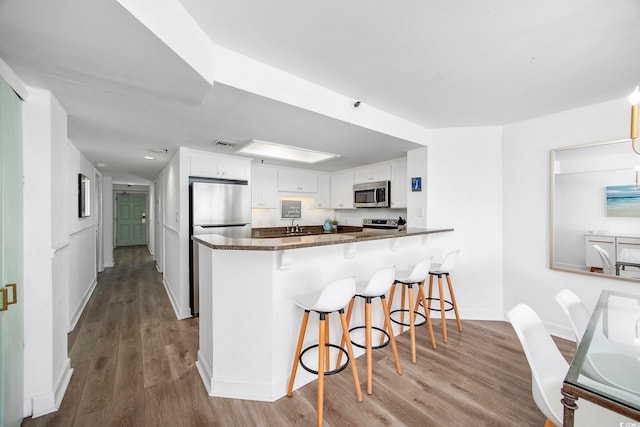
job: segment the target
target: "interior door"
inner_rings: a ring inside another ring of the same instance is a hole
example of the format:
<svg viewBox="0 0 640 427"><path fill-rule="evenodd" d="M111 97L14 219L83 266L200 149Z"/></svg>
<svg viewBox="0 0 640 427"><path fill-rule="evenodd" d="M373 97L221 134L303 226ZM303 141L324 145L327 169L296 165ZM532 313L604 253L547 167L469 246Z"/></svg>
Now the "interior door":
<svg viewBox="0 0 640 427"><path fill-rule="evenodd" d="M142 245L146 244L146 228L147 230L146 217L147 195L144 193L116 193L116 246L121 246Z"/></svg>
<svg viewBox="0 0 640 427"><path fill-rule="evenodd" d="M22 271L22 183L22 144L21 121L21 103L17 96L4 80L0 79L0 298L0 427L9 427L18 426L22 423L23 409L23 307L21 299L23 294Z"/></svg>

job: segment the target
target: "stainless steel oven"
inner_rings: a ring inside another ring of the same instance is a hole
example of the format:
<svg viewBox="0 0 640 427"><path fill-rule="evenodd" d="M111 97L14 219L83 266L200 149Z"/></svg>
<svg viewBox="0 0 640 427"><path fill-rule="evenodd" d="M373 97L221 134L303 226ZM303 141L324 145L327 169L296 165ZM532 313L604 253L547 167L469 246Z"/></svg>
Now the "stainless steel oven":
<svg viewBox="0 0 640 427"><path fill-rule="evenodd" d="M356 184L353 186L354 196L354 207L358 208L379 207L390 207L390 181L379 181L370 183Z"/></svg>

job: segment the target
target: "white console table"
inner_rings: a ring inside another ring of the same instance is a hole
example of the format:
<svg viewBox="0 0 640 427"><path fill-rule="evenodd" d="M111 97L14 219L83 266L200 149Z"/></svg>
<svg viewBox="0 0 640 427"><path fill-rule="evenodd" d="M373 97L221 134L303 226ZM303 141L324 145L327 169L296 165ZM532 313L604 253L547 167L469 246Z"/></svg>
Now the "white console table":
<svg viewBox="0 0 640 427"><path fill-rule="evenodd" d="M627 253L632 252L640 252L640 235L604 233L585 233L585 249L586 265L591 271L602 270L602 263L600 257L592 245L597 245L609 253L612 265L615 265L620 259L623 252Z"/></svg>

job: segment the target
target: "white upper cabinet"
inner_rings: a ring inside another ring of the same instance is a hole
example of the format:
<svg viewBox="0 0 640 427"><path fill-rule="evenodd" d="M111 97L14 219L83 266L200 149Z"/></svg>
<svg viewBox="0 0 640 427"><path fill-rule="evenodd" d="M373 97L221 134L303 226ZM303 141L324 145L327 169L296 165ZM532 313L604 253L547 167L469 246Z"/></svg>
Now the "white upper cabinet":
<svg viewBox="0 0 640 427"><path fill-rule="evenodd" d="M319 174L318 177L318 191L315 198L315 207L320 208L327 209L331 207L330 203L331 201L331 184L329 175Z"/></svg>
<svg viewBox="0 0 640 427"><path fill-rule="evenodd" d="M283 192L293 192L316 193L318 190L318 175L315 173L298 170L290 170L280 169L278 172L278 191Z"/></svg>
<svg viewBox="0 0 640 427"><path fill-rule="evenodd" d="M393 161L391 167L391 208L407 208L407 193L409 186L409 179L407 175L407 164L405 159Z"/></svg>
<svg viewBox="0 0 640 427"><path fill-rule="evenodd" d="M361 167L355 169L354 179L356 184L362 183L382 181L387 181L391 180L391 168L390 164L374 164Z"/></svg>
<svg viewBox="0 0 640 427"><path fill-rule="evenodd" d="M354 209L353 200L354 170L351 170L338 172L331 175L331 208L336 209Z"/></svg>
<svg viewBox="0 0 640 427"><path fill-rule="evenodd" d="M278 196L277 191L278 173L277 169L267 167L255 166L251 169L252 175L250 184L252 191L252 208L278 208Z"/></svg>
<svg viewBox="0 0 640 427"><path fill-rule="evenodd" d="M238 159L227 157L203 154L192 154L190 157L190 176L199 177L229 179L248 180L250 175L250 159Z"/></svg>

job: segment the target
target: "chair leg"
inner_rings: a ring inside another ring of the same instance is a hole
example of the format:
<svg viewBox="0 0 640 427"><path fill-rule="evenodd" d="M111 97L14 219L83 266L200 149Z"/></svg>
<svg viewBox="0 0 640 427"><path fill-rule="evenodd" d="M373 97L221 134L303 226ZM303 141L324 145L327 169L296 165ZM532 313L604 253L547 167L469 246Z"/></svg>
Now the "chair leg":
<svg viewBox="0 0 640 427"><path fill-rule="evenodd" d="M404 320L405 300L405 290L406 286L403 285L401 291L401 303L400 320L401 324L400 325L400 333L401 335L404 331ZM411 296L410 299L411 301Z"/></svg>
<svg viewBox="0 0 640 427"><path fill-rule="evenodd" d="M326 323L326 313L320 313L319 326L319 336L318 359L318 379L317 402L317 426L321 427L323 422L323 406L324 384L324 363L325 349L326 329L325 331Z"/></svg>
<svg viewBox="0 0 640 427"><path fill-rule="evenodd" d="M301 324L298 341L294 357L287 395L291 398L298 365L303 342L305 334L309 316L309 311L305 310Z"/></svg>
<svg viewBox="0 0 640 427"><path fill-rule="evenodd" d="M389 332L389 337L396 364L396 367L398 374L402 375L402 370L398 353L395 339L391 325L390 315L390 311L389 307L386 302L383 294L380 299L384 315L384 324L383 328Z"/></svg>
<svg viewBox="0 0 640 427"><path fill-rule="evenodd" d="M355 300L355 295L351 300L349 304L347 313L346 317L347 323L349 326L352 313L353 309ZM338 351L336 366L336 370L340 367L342 355L342 351ZM340 347L344 348L346 341L344 334L341 340Z"/></svg>
<svg viewBox="0 0 640 427"><path fill-rule="evenodd" d="M463 331L462 327L461 320L459 315L456 301L450 276L451 275L447 274L446 277L448 284L449 291L454 311L457 321L458 328L461 333Z"/></svg>
<svg viewBox="0 0 640 427"><path fill-rule="evenodd" d="M411 357L412 363L416 364L416 356L415 333L415 311L412 306L411 302L409 304L409 315L410 333L411 353ZM411 283L406 287L408 287L408 291L409 301L411 301L413 301L413 289Z"/></svg>
<svg viewBox="0 0 640 427"><path fill-rule="evenodd" d="M429 275L429 281L428 300L428 308L430 311L431 307L432 296L433 284L433 275Z"/></svg>
<svg viewBox="0 0 640 427"><path fill-rule="evenodd" d="M388 306L389 311L390 311L393 303L394 296L396 284L395 281L390 288ZM394 335L392 323L390 321L389 324L389 331L388 329L389 334ZM382 335L380 339L380 345L382 345L384 341L384 335Z"/></svg>
<svg viewBox="0 0 640 427"><path fill-rule="evenodd" d="M326 372L331 370L330 357L330 352L331 348L329 346L325 346L325 368ZM328 313L325 320L326 321L325 328L325 343L330 343L330 328L329 323L330 317Z"/></svg>
<svg viewBox="0 0 640 427"><path fill-rule="evenodd" d="M371 298L367 297L365 301L365 340L366 352L367 374L367 394L372 394L372 327L371 302Z"/></svg>
<svg viewBox="0 0 640 427"><path fill-rule="evenodd" d="M344 312L341 309L340 313L340 317L342 325L343 332L346 342L348 355L351 362L352 371L354 383L356 390L356 394L358 401L362 402L362 395L357 369L355 358L350 338L349 337L348 326Z"/></svg>
<svg viewBox="0 0 640 427"><path fill-rule="evenodd" d="M446 343L447 341L446 320L445 303L444 304L443 289L442 278L440 274L438 277L439 296L441 320L442 326L443 341Z"/></svg>
<svg viewBox="0 0 640 427"><path fill-rule="evenodd" d="M435 337L430 316L430 311L428 308L428 303L425 296L424 289L424 281L419 284L418 298L422 303L425 314L426 320L426 324L433 348L437 348L436 344ZM416 301L416 312L419 306L418 301Z"/></svg>

